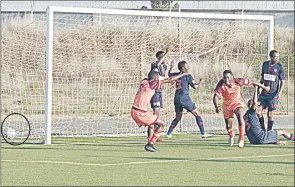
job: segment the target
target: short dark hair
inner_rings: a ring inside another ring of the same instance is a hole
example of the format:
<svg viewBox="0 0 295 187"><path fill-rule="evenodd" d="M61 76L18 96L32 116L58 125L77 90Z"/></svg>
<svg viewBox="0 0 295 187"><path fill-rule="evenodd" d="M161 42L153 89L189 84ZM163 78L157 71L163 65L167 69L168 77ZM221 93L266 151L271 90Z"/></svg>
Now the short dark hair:
<svg viewBox="0 0 295 187"><path fill-rule="evenodd" d="M279 53L279 52L275 50L271 50L269 54L270 57L274 56L275 53Z"/></svg>
<svg viewBox="0 0 295 187"><path fill-rule="evenodd" d="M186 63L186 61L181 61L178 63L178 67L179 71L181 71L185 65Z"/></svg>
<svg viewBox="0 0 295 187"><path fill-rule="evenodd" d="M163 51L158 51L156 54L156 58L159 58L162 54L166 53Z"/></svg>
<svg viewBox="0 0 295 187"><path fill-rule="evenodd" d="M233 75L232 71L230 70L224 70L223 75L228 74L228 73L232 75Z"/></svg>
<svg viewBox="0 0 295 187"><path fill-rule="evenodd" d="M158 74L158 72L154 71L150 71L148 75L148 79L151 80L153 80L155 76L159 75Z"/></svg>

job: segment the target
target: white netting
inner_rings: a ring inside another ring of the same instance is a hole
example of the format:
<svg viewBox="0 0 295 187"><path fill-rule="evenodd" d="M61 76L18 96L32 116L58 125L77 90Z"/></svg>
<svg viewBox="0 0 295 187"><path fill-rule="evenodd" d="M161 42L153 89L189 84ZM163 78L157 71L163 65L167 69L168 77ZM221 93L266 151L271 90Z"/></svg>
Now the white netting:
<svg viewBox="0 0 295 187"><path fill-rule="evenodd" d="M130 109L140 80L147 75L150 68L150 63L155 60L155 53L159 50L164 50L166 46L171 45L175 48L168 57L172 61L185 60L190 64L192 73L197 80L200 76L205 79L205 83L197 90L192 90L191 95L205 121L205 128L210 131L224 130L224 123L221 114L214 114L214 108L212 102L212 91L220 78L224 69L230 66L236 77L246 74L249 78L259 80L260 62L267 59L267 21L248 21L201 19L197 18L178 18L95 14L80 14L54 13L53 85L52 136L86 136L124 134L140 134L145 132L144 128L138 128L129 116ZM24 20L12 20L4 24L3 32L2 87L2 95L4 116L12 112L18 112L27 116L32 126L32 134L38 137L44 135L45 83L46 18L42 16L32 23L28 23ZM174 85L164 85L164 107L160 116L168 126L174 117L173 97L174 93ZM184 116L183 121L175 131L195 132L199 131L193 118ZM249 64L255 59L251 56L255 54L261 59L248 69ZM243 96L247 98L251 97L252 89L245 89ZM242 55L243 59L237 59Z"/></svg>

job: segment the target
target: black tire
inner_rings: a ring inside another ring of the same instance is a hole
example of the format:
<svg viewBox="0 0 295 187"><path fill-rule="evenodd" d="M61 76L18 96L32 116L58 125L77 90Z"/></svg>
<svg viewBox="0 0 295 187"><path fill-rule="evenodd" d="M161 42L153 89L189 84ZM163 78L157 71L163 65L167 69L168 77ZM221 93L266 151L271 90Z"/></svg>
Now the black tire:
<svg viewBox="0 0 295 187"><path fill-rule="evenodd" d="M31 128L30 125L29 120L23 115L19 113L12 113L10 114L4 118L3 122L1 124L1 134L3 138L5 141L6 142L11 145L18 146L16 145L20 145L26 142L30 135ZM5 121L8 117L9 117L13 115L17 115L21 116L26 120L28 127L28 132L27 136L23 141L17 142L12 142L10 141L4 136L3 129Z"/></svg>

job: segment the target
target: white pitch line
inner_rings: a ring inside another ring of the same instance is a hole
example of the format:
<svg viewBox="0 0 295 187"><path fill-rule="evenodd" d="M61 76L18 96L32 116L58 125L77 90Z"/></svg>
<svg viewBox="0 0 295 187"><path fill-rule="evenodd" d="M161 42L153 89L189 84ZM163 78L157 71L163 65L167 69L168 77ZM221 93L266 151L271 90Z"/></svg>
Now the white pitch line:
<svg viewBox="0 0 295 187"><path fill-rule="evenodd" d="M179 162L197 161L200 160L204 161L215 160L220 160L235 159L239 159L258 158L262 158L277 157L281 157L294 156L294 154L284 154L282 155L262 155L254 156L234 157L230 157L210 158L197 158L193 159L173 160L165 160L155 161L135 162L118 163L110 164L106 164L86 163L72 162L52 161L32 161L12 160L2 160L2 162L7 162L26 163L42 163L61 164L75 165L94 166L113 166L132 165L148 164L153 163L160 163Z"/></svg>

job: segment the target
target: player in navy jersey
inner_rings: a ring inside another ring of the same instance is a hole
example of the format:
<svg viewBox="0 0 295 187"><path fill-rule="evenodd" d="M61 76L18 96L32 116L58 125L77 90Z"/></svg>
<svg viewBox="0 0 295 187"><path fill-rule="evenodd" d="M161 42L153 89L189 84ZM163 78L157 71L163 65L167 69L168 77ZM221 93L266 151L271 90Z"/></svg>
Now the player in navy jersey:
<svg viewBox="0 0 295 187"><path fill-rule="evenodd" d="M174 104L176 115L176 116L172 122L166 135L168 138L172 136L173 129L175 128L182 117L183 109L185 109L194 115L196 119L196 122L200 130L202 138L206 138L211 136L213 136L205 132L204 128L203 121L197 110L195 103L193 103L189 95L189 88L190 86L195 89L199 87L199 86L202 81L202 79L197 83L191 75L186 75L176 80L176 89L174 99ZM169 71L168 74L169 77L178 75L183 73L187 73L189 69L188 65L186 61L180 61L178 64L178 68L180 72L174 73L170 73L173 68L173 63L171 63L171 66Z"/></svg>
<svg viewBox="0 0 295 187"><path fill-rule="evenodd" d="M151 66L150 72L153 71L158 73L159 75L159 80L164 80L165 78L166 72L168 68L168 65L166 61L166 58L170 50L170 47L166 47L166 52L162 51L158 51L156 54L157 61L152 63ZM153 110L153 114L159 116L160 110L162 107L163 109L162 92L162 88L160 87L155 90L155 94L153 96L150 101L151 107ZM147 139L149 140L153 135L154 129L155 129L157 129L157 125L156 123L153 130L153 128L152 127L148 127L147 134ZM164 139L160 138L157 141L161 142Z"/></svg>
<svg viewBox="0 0 295 187"><path fill-rule="evenodd" d="M258 117L258 114L256 113L258 100L257 102L258 95L257 97L258 90L258 86L264 89L265 92L268 92L270 90L270 86L266 87L264 85L255 83L257 84L253 84L255 88L253 99L249 100L247 104L249 109L244 116L245 123L246 129L245 127L245 131L249 140L251 144L284 144L288 142L282 141L278 141L278 136L282 136L290 140L294 141L294 135L284 131L275 131L277 130L271 131L267 131L261 127Z"/></svg>
<svg viewBox="0 0 295 187"><path fill-rule="evenodd" d="M277 109L276 108L278 101L283 89L285 77L285 71L282 65L278 62L279 58L279 54L276 50L272 50L269 55L270 55L271 60L267 61L262 64L261 78L260 83L266 86L270 87L269 93L264 90L263 89L258 99L259 103L259 110L258 108L259 120L261 125L263 129L272 130L274 121L273 116L273 111ZM267 127L264 124L264 119L262 113L264 109L267 109L268 122Z"/></svg>

